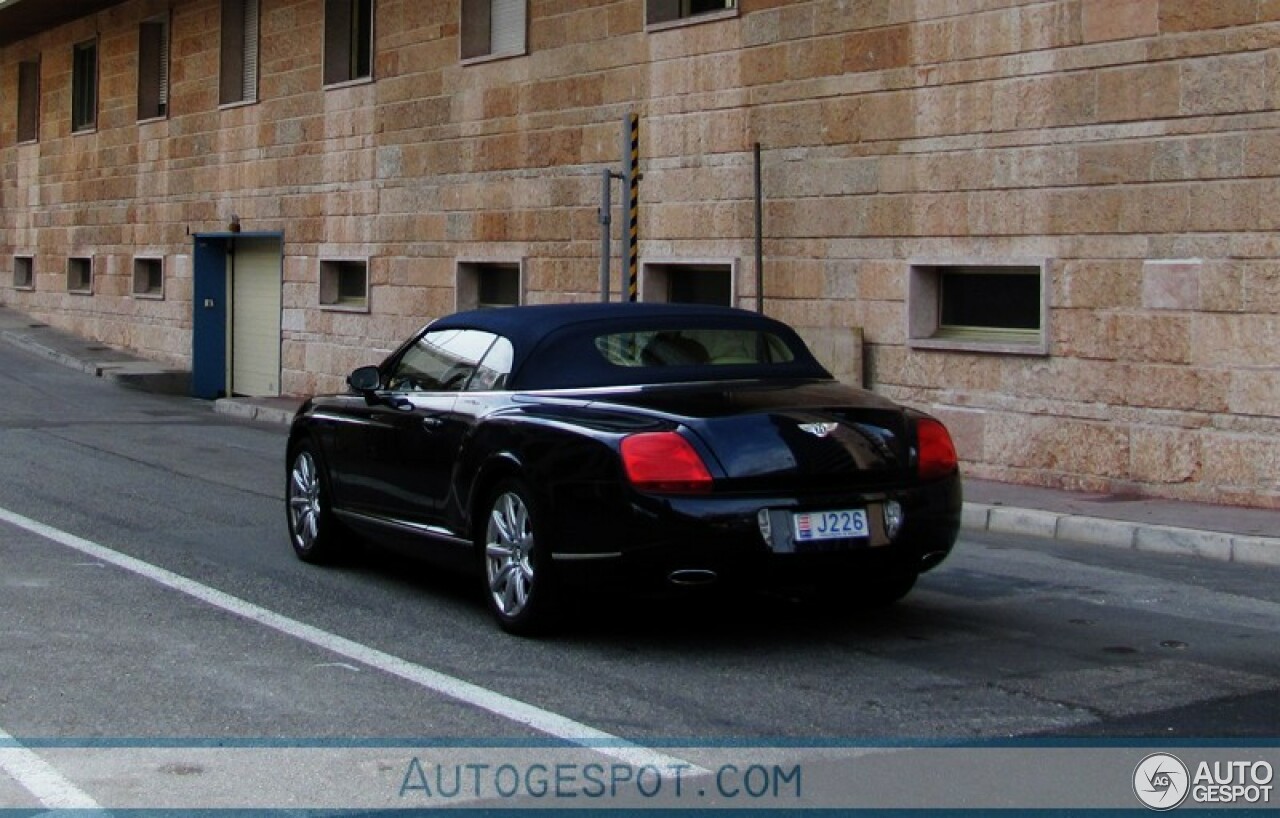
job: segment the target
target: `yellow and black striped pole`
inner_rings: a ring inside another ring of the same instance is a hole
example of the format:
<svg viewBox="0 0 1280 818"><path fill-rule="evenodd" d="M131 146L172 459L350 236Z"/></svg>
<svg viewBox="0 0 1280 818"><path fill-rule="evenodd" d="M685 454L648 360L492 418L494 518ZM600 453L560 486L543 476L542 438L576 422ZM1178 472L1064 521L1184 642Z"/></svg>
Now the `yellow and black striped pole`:
<svg viewBox="0 0 1280 818"><path fill-rule="evenodd" d="M640 174L639 169L639 115L631 114L628 119L629 135L629 152L626 171L626 176L628 195L628 206L626 223L628 247L628 301L635 302L638 297L638 215Z"/></svg>

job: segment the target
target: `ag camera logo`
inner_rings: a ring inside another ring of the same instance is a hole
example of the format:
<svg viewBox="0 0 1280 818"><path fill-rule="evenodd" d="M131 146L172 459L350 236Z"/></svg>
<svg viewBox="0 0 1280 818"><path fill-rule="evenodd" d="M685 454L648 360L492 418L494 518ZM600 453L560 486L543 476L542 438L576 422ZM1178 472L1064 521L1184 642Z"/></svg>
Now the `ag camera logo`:
<svg viewBox="0 0 1280 818"><path fill-rule="evenodd" d="M1136 767L1133 777L1133 788L1136 796L1144 805L1153 810L1160 811L1171 810L1181 805L1188 795L1189 773L1188 769L1181 760L1169 753L1154 753L1144 758Z"/></svg>

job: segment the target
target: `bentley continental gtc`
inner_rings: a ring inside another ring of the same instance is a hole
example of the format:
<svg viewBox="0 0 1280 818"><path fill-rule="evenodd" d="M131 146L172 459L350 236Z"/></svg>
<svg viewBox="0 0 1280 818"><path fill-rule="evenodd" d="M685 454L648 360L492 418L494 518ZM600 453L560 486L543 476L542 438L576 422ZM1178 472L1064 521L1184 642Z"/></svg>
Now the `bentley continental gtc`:
<svg viewBox="0 0 1280 818"><path fill-rule="evenodd" d="M532 633L552 622L566 597L590 589L714 586L745 590L764 584L804 587L852 609L892 603L908 593L919 574L938 565L952 549L960 525L961 487L955 448L941 421L832 378L791 327L762 315L730 308L659 304L593 304L516 307L458 313L429 323L380 364L354 370L346 394L312 398L297 411L287 445L287 523L297 557L315 563L331 557L354 535L463 565L483 577L484 598L500 626L514 633Z"/></svg>

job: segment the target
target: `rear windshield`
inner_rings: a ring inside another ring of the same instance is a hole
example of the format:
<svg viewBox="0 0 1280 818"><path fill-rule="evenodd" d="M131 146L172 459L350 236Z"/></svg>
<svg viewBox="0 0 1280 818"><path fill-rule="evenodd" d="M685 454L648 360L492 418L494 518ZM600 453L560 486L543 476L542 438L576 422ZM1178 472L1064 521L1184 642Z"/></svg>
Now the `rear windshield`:
<svg viewBox="0 0 1280 818"><path fill-rule="evenodd" d="M718 366L725 365L752 365L790 363L796 358L787 343L773 333L741 328L699 328L695 329L670 329L624 332L600 335L594 339L595 347L608 363L620 367Z"/></svg>

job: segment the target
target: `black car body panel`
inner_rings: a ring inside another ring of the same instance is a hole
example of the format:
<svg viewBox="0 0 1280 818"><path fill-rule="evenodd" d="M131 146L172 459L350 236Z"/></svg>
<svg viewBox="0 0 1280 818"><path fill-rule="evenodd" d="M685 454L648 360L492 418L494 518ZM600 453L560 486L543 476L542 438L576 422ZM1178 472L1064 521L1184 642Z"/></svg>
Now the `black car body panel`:
<svg viewBox="0 0 1280 818"><path fill-rule="evenodd" d="M879 572L916 573L936 566L953 547L959 527L962 491L958 471L922 478L916 428L927 417L866 391L837 383L820 367L792 330L771 319L737 310L681 306L613 304L519 308L459 314L433 323L379 366L379 389L311 399L299 410L291 430L290 457L304 442L316 451L328 476L334 513L365 533L406 542L447 557L480 560L473 544L482 536L490 494L504 479L519 478L530 489L559 580L661 585L686 578L803 581L850 570L869 578ZM712 479L709 487L697 493L641 491L629 479L621 448L628 437L654 432L675 432L695 451ZM719 327L735 341L762 339L739 356L702 364L674 360L650 366L636 345L693 336L714 347ZM871 530L862 536L811 542L799 540L797 512L865 511ZM420 349L452 344L476 350L447 358L439 367L474 359L461 388L420 389L416 381L438 376L405 364ZM485 368L501 344L501 367Z"/></svg>

